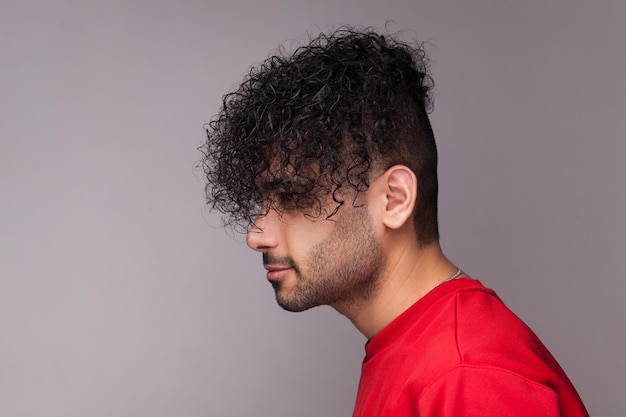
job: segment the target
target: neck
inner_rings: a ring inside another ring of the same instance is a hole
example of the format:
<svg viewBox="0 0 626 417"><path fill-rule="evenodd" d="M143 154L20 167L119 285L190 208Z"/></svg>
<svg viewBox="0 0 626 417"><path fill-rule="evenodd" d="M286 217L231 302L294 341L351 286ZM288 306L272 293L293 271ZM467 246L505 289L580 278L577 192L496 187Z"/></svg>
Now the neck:
<svg viewBox="0 0 626 417"><path fill-rule="evenodd" d="M379 285L374 293L366 300L346 306L333 306L341 313L347 316L362 334L370 339L392 321L435 287L453 275L458 271L457 267L444 256L438 242L421 248L415 239L398 239L391 236L385 244L388 249L386 263L381 275Z"/></svg>

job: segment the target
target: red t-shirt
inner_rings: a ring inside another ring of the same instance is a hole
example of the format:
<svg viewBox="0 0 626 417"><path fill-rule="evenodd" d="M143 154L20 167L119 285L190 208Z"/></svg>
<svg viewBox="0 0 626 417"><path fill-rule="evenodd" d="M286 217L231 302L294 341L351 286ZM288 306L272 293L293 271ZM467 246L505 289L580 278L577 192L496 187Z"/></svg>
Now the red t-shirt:
<svg viewBox="0 0 626 417"><path fill-rule="evenodd" d="M366 353L353 417L463 417L546 416L588 417L588 413L571 383L556 361L533 332L503 304L493 291L484 287L480 282L469 279L457 279L436 287L374 336L365 346Z"/></svg>

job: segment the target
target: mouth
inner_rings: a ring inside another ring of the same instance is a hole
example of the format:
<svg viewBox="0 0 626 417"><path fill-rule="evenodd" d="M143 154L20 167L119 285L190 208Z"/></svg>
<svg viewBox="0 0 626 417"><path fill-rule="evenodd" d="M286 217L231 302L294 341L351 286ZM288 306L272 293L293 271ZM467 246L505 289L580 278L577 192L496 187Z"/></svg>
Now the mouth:
<svg viewBox="0 0 626 417"><path fill-rule="evenodd" d="M266 276L269 281L277 281L285 278L289 274L293 267L285 265L286 266L276 265L264 265L264 268L268 271Z"/></svg>

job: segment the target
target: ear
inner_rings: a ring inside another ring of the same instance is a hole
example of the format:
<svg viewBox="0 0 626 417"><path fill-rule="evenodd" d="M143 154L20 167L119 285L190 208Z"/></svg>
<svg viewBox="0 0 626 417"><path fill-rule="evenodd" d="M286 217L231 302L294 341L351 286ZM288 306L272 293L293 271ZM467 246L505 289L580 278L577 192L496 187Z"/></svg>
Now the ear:
<svg viewBox="0 0 626 417"><path fill-rule="evenodd" d="M386 193L386 206L384 211L382 220L386 227L393 229L398 229L405 225L412 218L418 191L418 185L416 175L408 167L401 165L395 165L387 170L381 178L384 182Z"/></svg>

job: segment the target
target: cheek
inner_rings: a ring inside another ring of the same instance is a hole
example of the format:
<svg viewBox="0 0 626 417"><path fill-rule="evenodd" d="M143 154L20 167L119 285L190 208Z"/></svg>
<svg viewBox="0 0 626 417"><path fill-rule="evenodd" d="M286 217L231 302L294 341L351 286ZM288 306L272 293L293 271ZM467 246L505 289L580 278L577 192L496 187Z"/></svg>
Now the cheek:
<svg viewBox="0 0 626 417"><path fill-rule="evenodd" d="M316 246L322 242L327 240L332 233L334 228L334 223L327 221L317 221L315 222L307 220L307 223L302 222L298 224L294 224L287 228L286 237L289 245L289 249L293 256L300 255L304 255L310 252L312 248Z"/></svg>

